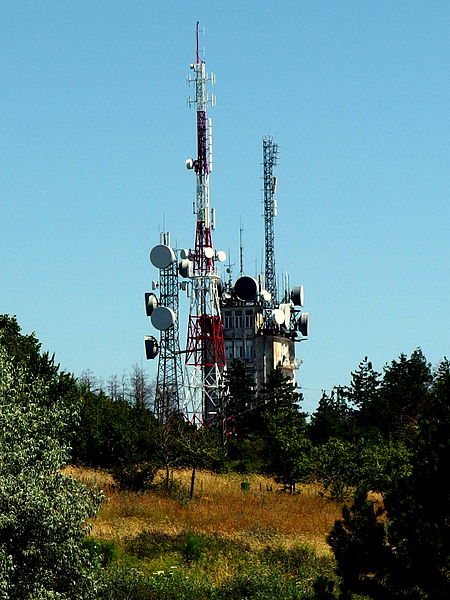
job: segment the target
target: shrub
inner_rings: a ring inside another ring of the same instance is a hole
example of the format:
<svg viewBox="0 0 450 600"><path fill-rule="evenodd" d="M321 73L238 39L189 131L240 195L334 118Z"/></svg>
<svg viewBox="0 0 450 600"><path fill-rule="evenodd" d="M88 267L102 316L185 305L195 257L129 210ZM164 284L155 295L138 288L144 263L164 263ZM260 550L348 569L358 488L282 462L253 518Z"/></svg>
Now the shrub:
<svg viewBox="0 0 450 600"><path fill-rule="evenodd" d="M92 558L96 558L101 566L105 567L118 557L118 549L116 543L112 541L102 540L98 540L94 538L87 538L83 541L82 545L89 553Z"/></svg>
<svg viewBox="0 0 450 600"><path fill-rule="evenodd" d="M117 467L113 469L112 474L118 486L121 491L127 490L128 491L141 492L147 490L151 487L158 468L155 464L148 462L143 462L145 463L133 464Z"/></svg>
<svg viewBox="0 0 450 600"><path fill-rule="evenodd" d="M202 556L204 552L206 544L204 538L194 533L190 532L186 534L184 545L181 549L181 552L186 562L195 562L199 560Z"/></svg>

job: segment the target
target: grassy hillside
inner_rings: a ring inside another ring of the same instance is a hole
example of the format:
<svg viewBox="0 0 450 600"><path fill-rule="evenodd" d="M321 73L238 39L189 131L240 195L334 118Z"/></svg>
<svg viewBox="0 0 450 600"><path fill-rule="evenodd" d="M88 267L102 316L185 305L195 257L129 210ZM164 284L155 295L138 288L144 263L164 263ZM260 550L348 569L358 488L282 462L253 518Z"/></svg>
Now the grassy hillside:
<svg viewBox="0 0 450 600"><path fill-rule="evenodd" d="M272 479L260 476L219 475L202 471L197 475L196 499L191 502L186 501L182 490L187 490L190 473L183 470L173 472L173 498L158 491L135 493L118 491L111 476L104 472L71 467L65 471L90 486L97 486L103 489L107 498L93 526L92 535L98 542L98 548L107 555L110 599L182 598L184 586L189 586L189 598L276 598L311 598L313 582L322 575L332 577L333 562L325 538L340 513L340 506L320 497L316 486L301 486L299 494L286 495ZM243 480L251 484L248 490L241 490Z"/></svg>

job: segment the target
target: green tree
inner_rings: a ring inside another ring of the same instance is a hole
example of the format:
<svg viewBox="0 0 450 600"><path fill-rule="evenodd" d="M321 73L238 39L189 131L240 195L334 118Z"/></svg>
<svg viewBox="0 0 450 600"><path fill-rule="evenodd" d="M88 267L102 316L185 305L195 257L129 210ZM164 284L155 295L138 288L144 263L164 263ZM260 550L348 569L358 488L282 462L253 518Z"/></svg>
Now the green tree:
<svg viewBox="0 0 450 600"><path fill-rule="evenodd" d="M323 393L316 410L312 415L308 430L309 437L314 444L321 444L327 442L330 438L343 439L348 439L352 433L352 411L349 407L342 392L342 388L335 388L329 396L324 392Z"/></svg>
<svg viewBox="0 0 450 600"><path fill-rule="evenodd" d="M61 439L67 438L73 426L74 412L61 398L48 396L52 389L49 373L39 377L34 370L27 370L14 352L12 357L5 351L8 344L0 343L0 599L9 600L84 600L97 598L99 589L96 566L82 546L82 541L89 529L87 519L94 516L100 502L100 497L89 493L81 484L61 473L61 468L69 458L69 447ZM0 332L0 341L4 341Z"/></svg>
<svg viewBox="0 0 450 600"><path fill-rule="evenodd" d="M84 385L80 383L79 390L80 419L76 435L73 441L73 458L74 462L106 468L129 465L135 463L140 463L154 460L156 450L158 433L156 420L148 408L139 404L132 405L121 397L113 400L101 392L89 391Z"/></svg>
<svg viewBox="0 0 450 600"><path fill-rule="evenodd" d="M337 559L338 571L342 578L342 598L351 598L353 593L363 593L376 600L443 600L450 597L450 571L449 567L450 545L449 525L450 521L450 482L448 476L448 466L450 462L450 373L449 362L445 359L438 368L427 391L428 402L416 422L417 430L412 442L411 468L407 471L399 473L393 478L384 495L384 507L375 510L374 503L367 500L367 489L358 494L351 510L345 509L342 520L336 523L328 539ZM417 382L417 373L412 370L413 379Z"/></svg>
<svg viewBox="0 0 450 600"><path fill-rule="evenodd" d="M265 441L265 451L268 469L275 474L277 480L283 483L292 493L295 489L296 483L307 479L310 473L310 458L311 445L306 434L306 415L300 411L299 406L302 396L296 389L296 385L277 368L268 376L267 381L262 391L261 398L263 402L262 407L263 437Z"/></svg>
<svg viewBox="0 0 450 600"><path fill-rule="evenodd" d="M244 364L239 359L235 359L228 365L225 375L225 385L227 390L226 397L226 432L230 438L242 439L255 431L255 412L254 412L256 401L255 386L253 377L245 368Z"/></svg>

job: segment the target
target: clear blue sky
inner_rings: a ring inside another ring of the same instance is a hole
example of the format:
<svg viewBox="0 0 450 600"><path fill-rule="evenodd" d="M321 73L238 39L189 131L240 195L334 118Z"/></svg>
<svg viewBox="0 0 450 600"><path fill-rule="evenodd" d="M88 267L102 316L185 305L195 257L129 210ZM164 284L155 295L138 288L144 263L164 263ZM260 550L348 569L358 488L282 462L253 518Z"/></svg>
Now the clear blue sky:
<svg viewBox="0 0 450 600"><path fill-rule="evenodd" d="M261 139L268 132L280 146L280 162L277 168L279 215L275 221L277 270L289 273L291 285L304 285L311 322L310 339L297 347L297 357L305 359L298 376L305 395L305 410L312 410L323 390L349 381L350 373L366 354L380 371L385 363L420 346L434 365L449 351L450 36L450 5L449 1L221 1L214 2L83 0L77 1L3 0L0 7L0 199L0 296L2 313L16 314L25 333L34 332L66 370L79 374L88 368L99 377L120 374L143 360L143 335L155 333L144 313L143 294L157 276L147 257L164 225L180 248L194 245L194 175L184 167L184 159L195 154L195 112L186 107L188 66L194 59L194 29L197 18L205 27L206 69L217 74L217 106L209 112L214 124L215 170L211 177L211 198L217 212L216 248L231 249L231 261L238 262L239 226L242 221L246 272L253 275L263 249ZM143 362L152 377L155 366Z"/></svg>

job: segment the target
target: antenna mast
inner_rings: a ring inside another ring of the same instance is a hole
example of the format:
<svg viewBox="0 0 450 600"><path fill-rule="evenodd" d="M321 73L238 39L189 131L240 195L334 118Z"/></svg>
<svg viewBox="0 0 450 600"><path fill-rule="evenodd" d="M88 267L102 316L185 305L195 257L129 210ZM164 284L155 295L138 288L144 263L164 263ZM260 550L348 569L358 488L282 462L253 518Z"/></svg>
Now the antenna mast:
<svg viewBox="0 0 450 600"><path fill-rule="evenodd" d="M263 169L264 191L264 216L265 238L265 288L271 295L271 306L277 306L278 302L275 262L274 237L274 216L277 216L277 204L275 198L277 180L273 173L273 168L277 165L278 145L273 142L273 137L268 135L263 137Z"/></svg>
<svg viewBox="0 0 450 600"><path fill-rule="evenodd" d="M186 364L191 367L191 378L189 386L192 397L192 418L200 418L204 423L214 420L213 415L220 414L223 383L222 371L225 364L224 337L220 310L218 285L220 280L215 267L216 252L213 247L211 231L215 226L214 212L210 207L209 177L213 167L212 154L212 123L206 114L207 105L215 106L214 95L209 96L206 91L207 82L215 83L214 75L207 76L204 62L199 55L199 21L196 26L196 63L189 65L194 74L188 77L188 83L195 85L195 97L188 100L189 106L195 105L197 117L197 158L186 160L186 167L194 170L196 177L196 197L195 210L196 216L195 249L191 252L189 257L192 262L192 291L187 335Z"/></svg>
<svg viewBox="0 0 450 600"><path fill-rule="evenodd" d="M159 293L159 305L170 309L175 316L172 325L165 329L161 329L159 350L159 354L154 411L159 421L163 423L167 422L172 414L181 410L183 403L183 374L179 343L179 323L178 319L179 303L178 273L176 255L176 250L172 249L176 257L166 268L160 268ZM170 248L170 233L161 233L161 245Z"/></svg>

